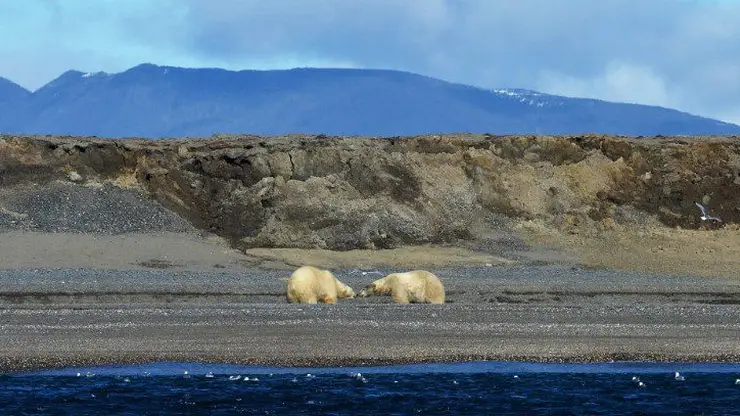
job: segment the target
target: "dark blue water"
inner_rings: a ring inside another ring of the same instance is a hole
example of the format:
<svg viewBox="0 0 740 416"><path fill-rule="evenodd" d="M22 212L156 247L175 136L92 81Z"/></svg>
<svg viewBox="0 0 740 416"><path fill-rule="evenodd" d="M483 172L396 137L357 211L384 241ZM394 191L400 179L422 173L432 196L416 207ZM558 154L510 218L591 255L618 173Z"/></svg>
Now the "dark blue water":
<svg viewBox="0 0 740 416"><path fill-rule="evenodd" d="M263 415L324 414L332 415L369 414L403 415L412 414L482 414L661 415L740 414L740 364L661 364L639 363L579 364L573 365L483 362L478 363L349 368L286 368L178 363L163 363L134 366L112 366L62 369L0 376L0 415L161 415L202 414L214 415L255 414Z"/></svg>

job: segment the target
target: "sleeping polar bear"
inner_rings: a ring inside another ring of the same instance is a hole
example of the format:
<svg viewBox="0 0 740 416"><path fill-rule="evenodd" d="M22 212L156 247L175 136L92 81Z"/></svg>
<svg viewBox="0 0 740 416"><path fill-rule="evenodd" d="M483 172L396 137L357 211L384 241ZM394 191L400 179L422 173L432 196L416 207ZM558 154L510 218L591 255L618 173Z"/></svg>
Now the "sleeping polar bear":
<svg viewBox="0 0 740 416"><path fill-rule="evenodd" d="M332 273L327 270L323 270L310 266L302 266L293 272L287 284L286 292L287 298L289 303L310 303L314 304L319 302L332 304L336 302L338 298L353 298L355 295L354 291L348 286L336 279Z"/></svg>
<svg viewBox="0 0 740 416"><path fill-rule="evenodd" d="M395 303L428 303L443 304L445 301L445 296L444 287L438 277L428 271L420 270L416 270L403 273L394 273L387 276L374 282L362 289L358 296L365 297L375 294L391 294Z"/></svg>

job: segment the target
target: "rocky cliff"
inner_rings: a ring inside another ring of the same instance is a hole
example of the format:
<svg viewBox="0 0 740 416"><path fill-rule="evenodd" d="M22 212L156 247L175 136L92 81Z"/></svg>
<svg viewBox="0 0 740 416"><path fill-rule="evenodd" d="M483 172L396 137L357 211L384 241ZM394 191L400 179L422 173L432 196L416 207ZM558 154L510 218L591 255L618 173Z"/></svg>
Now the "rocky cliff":
<svg viewBox="0 0 740 416"><path fill-rule="evenodd" d="M196 227L216 233L242 249L257 247L314 247L341 250L360 248L388 248L411 244L444 243L485 238L487 230L529 220L561 230L587 233L613 229L637 229L647 226L694 228L710 226L700 220L695 202L702 202L725 221L713 227L740 221L740 137L623 138L594 135L563 137L492 136L460 134L398 138L342 138L319 136L258 137L254 136L217 136L206 139L160 140L108 139L0 135L0 187L6 190L66 181L82 186L111 186L134 189L180 215Z"/></svg>

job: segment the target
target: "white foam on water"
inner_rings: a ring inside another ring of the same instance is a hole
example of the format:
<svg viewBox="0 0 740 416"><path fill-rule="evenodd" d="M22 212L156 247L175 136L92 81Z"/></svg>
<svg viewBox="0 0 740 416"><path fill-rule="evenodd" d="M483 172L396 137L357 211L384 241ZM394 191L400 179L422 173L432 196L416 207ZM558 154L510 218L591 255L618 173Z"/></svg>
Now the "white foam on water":
<svg viewBox="0 0 740 416"><path fill-rule="evenodd" d="M358 372L359 373L351 373L350 376L358 381L362 382L363 383L367 383L368 381L362 374Z"/></svg>
<svg viewBox="0 0 740 416"><path fill-rule="evenodd" d="M527 373L548 374L557 373L580 374L630 374L631 378L635 373L646 374L674 374L677 368L682 373L732 373L736 378L740 370L740 363L657 363L635 362L584 363L567 364L490 361L460 363L440 363L358 367L275 367L244 365L198 363L166 362L130 365L106 365L17 372L17 375L73 376L77 375L124 376L164 376L183 375L186 367L189 374L246 374L271 376L286 374L311 378L321 374L360 374L365 377L369 374L390 374L394 373L413 374L443 374L447 373L464 374L481 374L488 373L511 374L515 379Z"/></svg>

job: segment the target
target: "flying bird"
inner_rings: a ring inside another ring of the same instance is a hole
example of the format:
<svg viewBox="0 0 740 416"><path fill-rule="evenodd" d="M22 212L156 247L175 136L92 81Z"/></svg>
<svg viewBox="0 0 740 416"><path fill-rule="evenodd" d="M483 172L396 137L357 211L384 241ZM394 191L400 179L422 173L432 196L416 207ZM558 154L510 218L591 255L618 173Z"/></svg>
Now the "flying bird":
<svg viewBox="0 0 740 416"><path fill-rule="evenodd" d="M722 222L722 220L718 217L712 216L708 214L706 207L705 207L701 204L695 202L696 206L701 210L702 214L700 218L704 221L711 220Z"/></svg>

